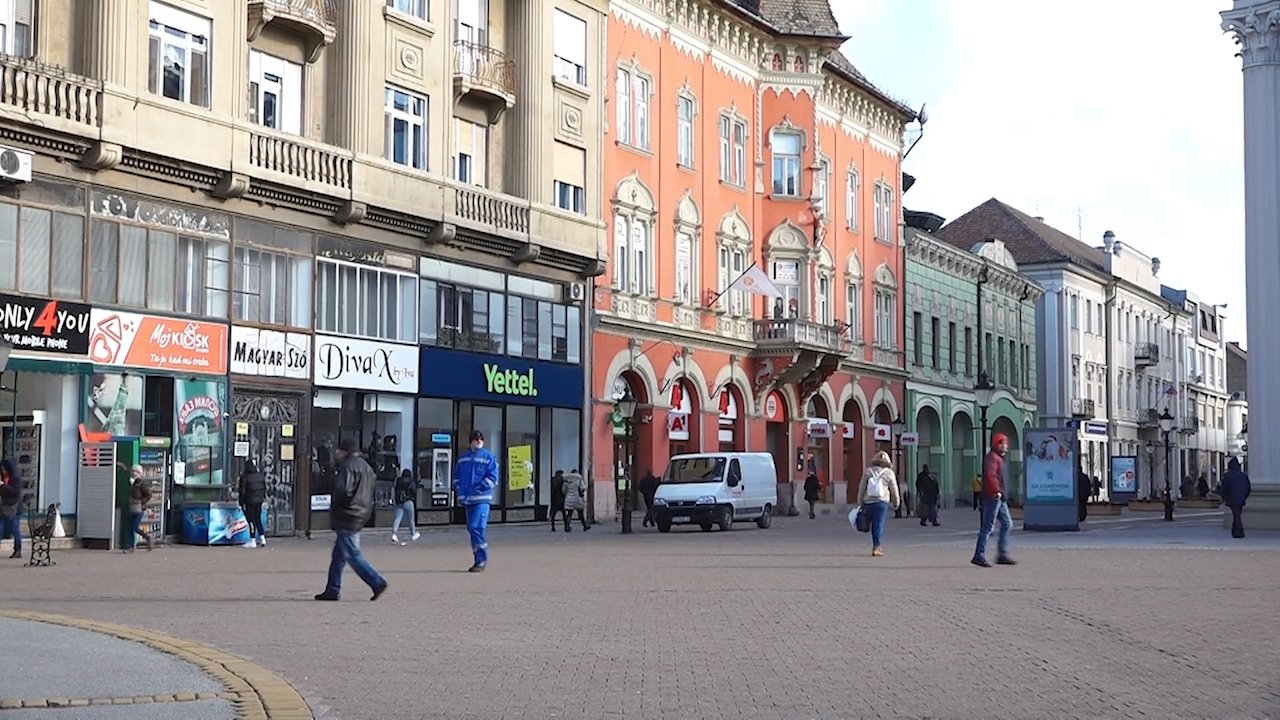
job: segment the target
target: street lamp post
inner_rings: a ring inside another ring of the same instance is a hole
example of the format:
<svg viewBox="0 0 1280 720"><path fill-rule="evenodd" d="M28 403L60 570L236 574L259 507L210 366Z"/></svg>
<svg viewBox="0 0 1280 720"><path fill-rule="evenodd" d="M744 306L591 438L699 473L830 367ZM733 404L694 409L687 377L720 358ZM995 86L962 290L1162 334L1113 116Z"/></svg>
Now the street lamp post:
<svg viewBox="0 0 1280 720"><path fill-rule="evenodd" d="M902 451L901 436L905 430L905 423L900 414L891 422L891 428L893 436L894 465L895 475L899 483L903 482L901 467L901 457ZM899 506L900 510L894 517L901 517L901 509L905 503L905 498L902 498Z"/></svg>
<svg viewBox="0 0 1280 720"><path fill-rule="evenodd" d="M1165 448L1165 485L1163 494L1164 510L1164 521L1173 521L1174 501L1172 491L1170 474L1171 452L1171 445L1170 438L1175 426L1175 419L1166 407L1158 418L1159 425L1162 432Z"/></svg>
<svg viewBox="0 0 1280 720"><path fill-rule="evenodd" d="M1154 459L1156 448L1156 444L1153 440L1148 440L1145 447L1148 459L1148 469L1150 474L1151 492L1155 493L1155 464Z"/></svg>
<svg viewBox="0 0 1280 720"><path fill-rule="evenodd" d="M982 371L974 388L975 401L980 412L981 441L979 452L979 458L988 446L987 436L988 426L988 410L992 403L995 387L987 373Z"/></svg>
<svg viewBox="0 0 1280 720"><path fill-rule="evenodd" d="M624 461L624 472L621 523L621 534L632 534L631 479L633 468L629 467L633 454L632 448L634 428L634 417L637 405L636 399L629 388L618 402L619 409L623 416L625 424L626 450L626 457Z"/></svg>

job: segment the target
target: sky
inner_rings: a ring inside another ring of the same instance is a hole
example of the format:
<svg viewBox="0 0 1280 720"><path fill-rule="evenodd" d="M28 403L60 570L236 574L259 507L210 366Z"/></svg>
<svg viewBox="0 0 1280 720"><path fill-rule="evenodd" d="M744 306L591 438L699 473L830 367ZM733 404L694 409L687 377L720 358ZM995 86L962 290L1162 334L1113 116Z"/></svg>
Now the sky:
<svg viewBox="0 0 1280 720"><path fill-rule="evenodd" d="M903 165L918 181L903 198L903 206L953 219L992 196L1092 245L1101 246L1103 232L1111 229L1121 242L1162 261L1161 282L1193 293L1206 303L1226 303L1226 338L1245 343L1241 68L1233 39L1221 31L1218 12L1231 6L1230 0L1074 0L1067 2L1012 0L831 0L837 20L849 40L841 49L874 84L912 107L928 106L924 135Z"/></svg>

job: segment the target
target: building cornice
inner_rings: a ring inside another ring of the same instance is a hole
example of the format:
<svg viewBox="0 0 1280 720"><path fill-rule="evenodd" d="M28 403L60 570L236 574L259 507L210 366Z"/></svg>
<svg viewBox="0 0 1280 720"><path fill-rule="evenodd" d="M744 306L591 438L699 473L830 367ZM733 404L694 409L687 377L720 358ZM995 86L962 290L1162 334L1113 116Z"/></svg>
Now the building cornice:
<svg viewBox="0 0 1280 720"><path fill-rule="evenodd" d="M1040 284L1026 275L988 261L981 257L941 241L922 231L910 229L905 233L907 259L976 284L983 266L987 267L989 275L988 284L1003 292L1016 298L1021 296L1024 289L1028 291L1027 302L1036 303L1046 290Z"/></svg>

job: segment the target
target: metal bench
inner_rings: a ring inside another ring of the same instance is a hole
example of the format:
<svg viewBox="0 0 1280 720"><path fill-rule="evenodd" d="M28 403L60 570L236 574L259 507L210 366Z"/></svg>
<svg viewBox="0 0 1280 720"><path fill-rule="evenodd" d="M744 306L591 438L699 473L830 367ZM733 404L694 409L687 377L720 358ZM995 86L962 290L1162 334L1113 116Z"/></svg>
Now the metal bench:
<svg viewBox="0 0 1280 720"><path fill-rule="evenodd" d="M37 525L35 517L31 512L31 504L28 500L27 509L31 549L30 560L24 566L29 567L45 567L57 564L51 559L51 546L60 504L56 503L50 504L45 512L43 522Z"/></svg>

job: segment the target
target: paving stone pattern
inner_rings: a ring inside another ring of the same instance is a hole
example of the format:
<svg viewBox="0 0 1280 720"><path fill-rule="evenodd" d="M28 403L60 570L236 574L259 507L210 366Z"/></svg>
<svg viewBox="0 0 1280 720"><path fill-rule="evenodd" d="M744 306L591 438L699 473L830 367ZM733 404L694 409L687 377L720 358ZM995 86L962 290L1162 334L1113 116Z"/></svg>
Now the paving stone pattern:
<svg viewBox="0 0 1280 720"><path fill-rule="evenodd" d="M303 693L320 718L647 718L670 717L795 720L802 718L1280 718L1280 643L1276 642L1280 536L1255 533L1234 544L1215 518L1187 519L1169 526L1129 521L1070 536L1015 533L1018 566L978 569L969 565L976 514L959 510L944 514L942 528L921 528L912 520L889 520L885 558L870 558L869 536L853 532L842 514L778 519L770 531L742 525L727 533L680 529L664 536L646 528L626 538L609 522L586 533L550 533L545 526L492 527L489 571L473 575L464 529L425 532L418 543L393 548L384 533L366 533L363 548L392 586L380 602L348 571L341 603L312 602L324 582L331 540L273 540L267 549L169 547L129 556L87 551L63 552L53 569L0 566L0 605L128 624L214 646L276 671Z"/></svg>

